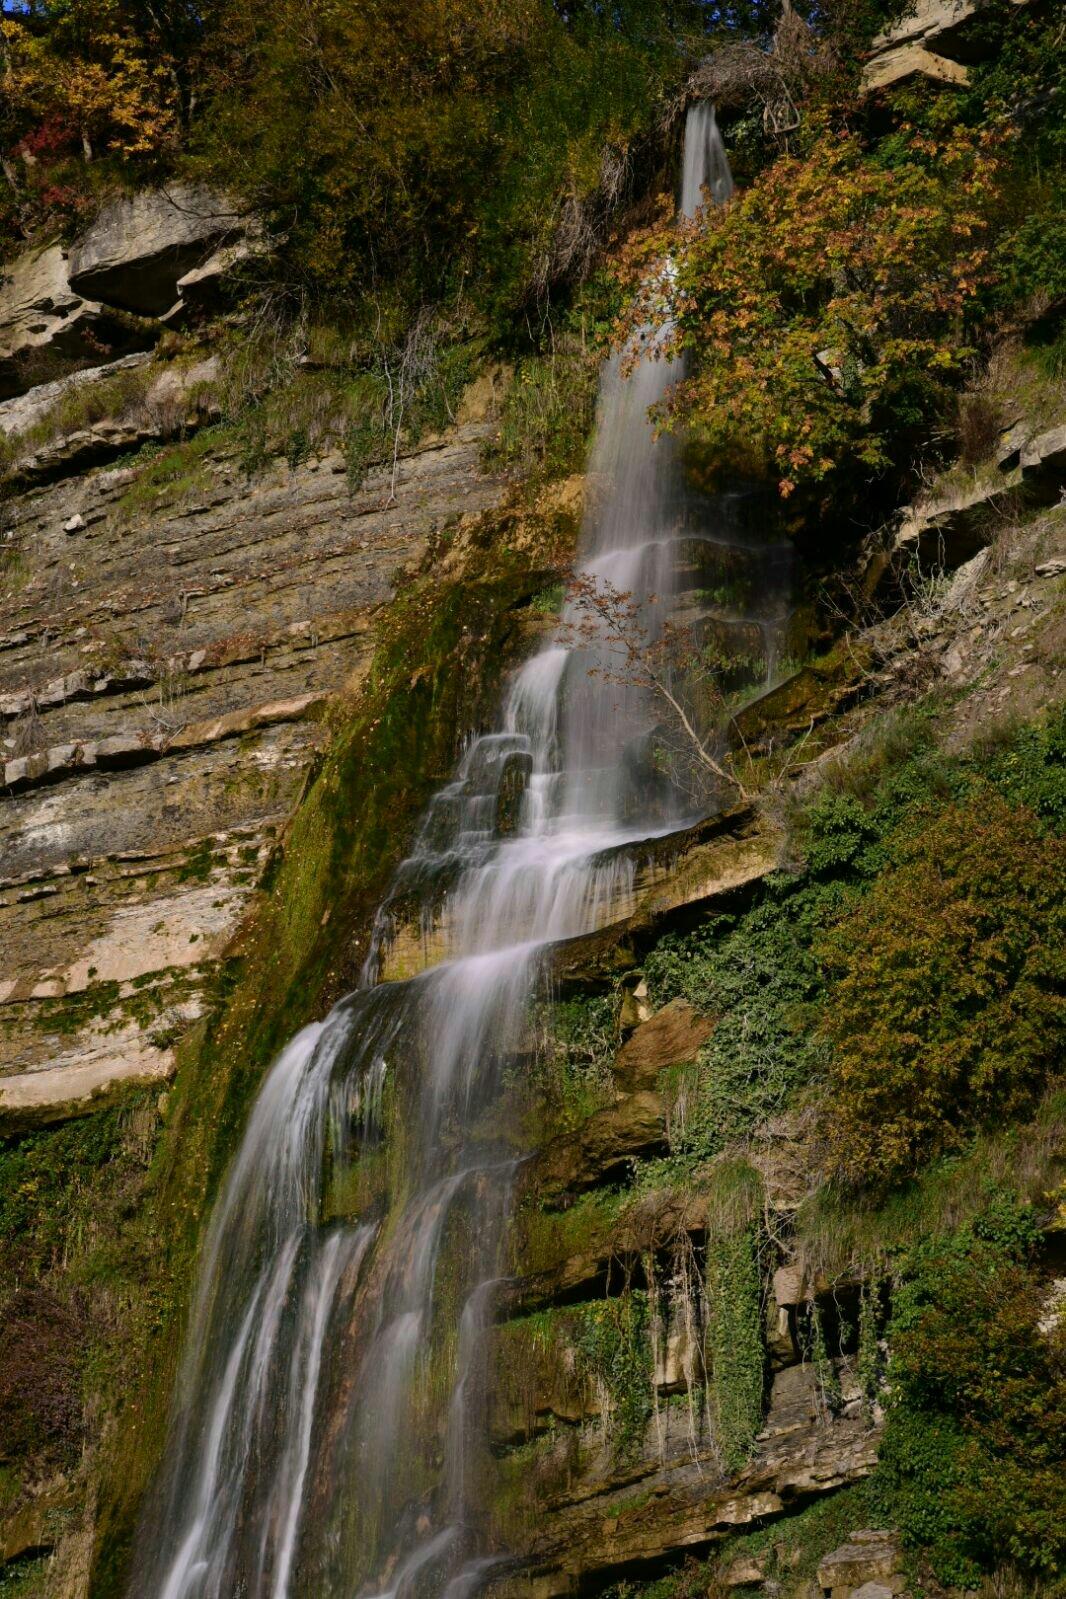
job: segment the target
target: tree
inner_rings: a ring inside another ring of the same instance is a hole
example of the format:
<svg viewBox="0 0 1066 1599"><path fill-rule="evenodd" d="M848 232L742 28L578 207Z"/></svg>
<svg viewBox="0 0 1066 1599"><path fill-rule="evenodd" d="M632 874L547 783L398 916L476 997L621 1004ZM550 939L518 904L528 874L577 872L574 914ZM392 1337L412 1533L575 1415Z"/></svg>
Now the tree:
<svg viewBox="0 0 1066 1599"><path fill-rule="evenodd" d="M655 606L655 595L643 602L588 573L578 573L571 578L561 637L567 647L591 653L590 676L646 694L666 718L667 729L674 737L661 746L672 779L696 798L704 798L713 779L747 798L747 792L736 774L724 765L718 755L726 716L724 699L715 676L720 663L714 651L700 641L697 626L667 620L659 627L648 612Z"/></svg>
<svg viewBox="0 0 1066 1599"><path fill-rule="evenodd" d="M695 477L711 485L726 468L776 479L783 498L801 490L812 500L831 490L838 508L849 491L868 496L870 481L906 463L911 445L942 415L973 351L966 334L966 316L991 278L988 239L1000 193L996 139L958 127L939 137L904 127L874 156L854 134L835 131L821 111L804 119L802 151L778 157L735 201L677 229L653 229L630 247L627 269L635 289L632 311L618 332L621 342L646 325L673 330L672 346L690 353L689 373L671 389L658 420L686 437L687 458ZM675 269L667 279L648 270L669 253Z"/></svg>

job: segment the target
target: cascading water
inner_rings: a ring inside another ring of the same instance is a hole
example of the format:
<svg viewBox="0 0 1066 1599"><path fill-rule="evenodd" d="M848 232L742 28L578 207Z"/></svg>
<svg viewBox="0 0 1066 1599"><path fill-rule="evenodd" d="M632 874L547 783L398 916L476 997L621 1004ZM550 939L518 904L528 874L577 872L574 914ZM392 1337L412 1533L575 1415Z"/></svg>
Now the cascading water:
<svg viewBox="0 0 1066 1599"><path fill-rule="evenodd" d="M553 642L525 665L514 680L499 729L469 746L454 780L436 798L379 921L376 952L387 938L395 903L420 899L448 929L450 957L406 983L379 983L373 954L362 986L288 1044L268 1074L209 1227L162 1478L142 1527L132 1592L139 1599L288 1599L297 1594L465 1599L493 1564L476 1527L474 1486L485 1460L483 1348L517 1160L495 1117L505 1068L523 1049L541 953L547 944L600 926L633 874L624 846L677 823L679 814L640 815L626 752L648 727L648 706L588 673L588 654ZM647 413L678 374L668 361L645 357L627 377L617 357L604 369L591 474L594 490L579 555L586 573L633 594L673 605L716 550L730 572L750 554L727 501L693 508L669 442L655 440ZM732 183L711 107L692 108L685 133L682 210L727 197ZM517 769L522 774L515 824L504 837L498 825L501 796ZM780 592L774 554L755 563L756 580ZM385 1122L405 1135L385 1140Z"/></svg>

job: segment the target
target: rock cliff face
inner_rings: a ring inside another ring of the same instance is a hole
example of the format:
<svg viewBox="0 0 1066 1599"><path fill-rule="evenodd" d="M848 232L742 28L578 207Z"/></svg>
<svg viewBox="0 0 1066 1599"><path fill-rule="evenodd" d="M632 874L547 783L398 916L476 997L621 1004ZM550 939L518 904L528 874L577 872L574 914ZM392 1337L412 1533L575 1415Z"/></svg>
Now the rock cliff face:
<svg viewBox="0 0 1066 1599"><path fill-rule="evenodd" d="M126 1271L83 1316L111 1360L77 1448L0 1499L3 1559L53 1558L47 1591L68 1599L121 1593L131 1527L156 1460L198 1231L264 1065L277 1045L352 973L363 928L329 921L386 880L429 786L444 776L463 731L484 712L482 691L543 625L528 602L562 571L581 505L578 480L520 493L485 465L492 387L478 386L447 433L407 445L355 487L340 449L249 467L217 419L212 358L183 365L149 351L250 245L224 203L192 193L121 202L70 255L56 246L15 266L0 294L0 426L13 443L0 549L0 1141L94 1122L118 1106L118 1148L139 1163L126 1188L93 1176L90 1193ZM680 998L653 1011L639 964L659 935L744 906L782 859L781 794L801 793L879 715L937 681L960 697L951 735L962 745L978 725L1061 698L1062 426L1016 421L986 481L949 485L905 513L866 557L866 590L898 581L912 556L956 570L953 581L794 672L736 716L736 738L755 762L797 751L770 805L743 804L641 852L633 882L594 935L559 946L551 962L551 998L612 994L614 1043L600 1076L570 1105L532 1106L534 1152L522 1167L491 1359L486 1532L508 1556L494 1587L514 1599L558 1599L665 1572L749 1529L781 1528L781 1541L728 1566L727 1587L783 1580L791 1518L871 1474L884 1421L844 1327L859 1290L782 1249L756 1292L757 1346L742 1379L755 1384L761 1423L737 1448L711 1394L691 1268L720 1236L735 1243L749 1220L742 1195L724 1203L715 1174L665 1197L632 1190L633 1165L670 1149L670 1076L694 1062L717 1022ZM747 1152L767 1238L783 1239L813 1186L811 1127L792 1111L761 1122ZM888 1599L902 1588L897 1543L884 1531L846 1524L808 1593ZM405 979L447 952L448 927L409 920L398 905L382 975ZM816 1350L812 1328L827 1316L839 1335L832 1358ZM80 1300L59 1266L51 1292ZM920 48L901 33L884 50Z"/></svg>
<svg viewBox="0 0 1066 1599"><path fill-rule="evenodd" d="M203 989L241 920L271 850L325 741L328 703L366 666L372 618L423 559L431 535L456 519L499 502L502 484L478 468L483 425L472 423L447 440L428 444L352 493L338 454L291 469L277 462L249 483L231 453L203 451L195 484L179 504L130 508L137 469L123 466L70 477L7 501L5 563L8 582L0 641L0 715L3 719L2 935L10 955L1 992L0 1115L54 1115L128 1078L167 1077L174 1063L170 1040L201 1012Z"/></svg>

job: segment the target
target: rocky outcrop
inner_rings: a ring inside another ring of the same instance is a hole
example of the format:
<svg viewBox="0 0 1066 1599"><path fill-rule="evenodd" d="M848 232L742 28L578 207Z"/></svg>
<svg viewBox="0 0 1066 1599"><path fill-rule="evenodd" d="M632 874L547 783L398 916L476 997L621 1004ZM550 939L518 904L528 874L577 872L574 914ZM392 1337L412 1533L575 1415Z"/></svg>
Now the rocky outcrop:
<svg viewBox="0 0 1066 1599"><path fill-rule="evenodd" d="M817 1568L817 1582L822 1591L833 1599L885 1599L901 1592L906 1585L902 1570L902 1552L897 1538L889 1531L864 1529L852 1533L847 1543L826 1555Z"/></svg>
<svg viewBox="0 0 1066 1599"><path fill-rule="evenodd" d="M219 408L216 396L217 362L213 356L188 361L154 362L149 355L133 355L105 366L71 374L0 404L0 433L7 435L10 455L9 478L21 486L50 482L154 443L189 435L206 422L219 419Z"/></svg>
<svg viewBox="0 0 1066 1599"><path fill-rule="evenodd" d="M163 316L179 300L178 281L203 264L221 243L244 231L244 216L232 199L201 186L175 182L163 188L115 198L106 203L91 226L70 251L70 285L78 293L144 316Z"/></svg>
<svg viewBox="0 0 1066 1599"><path fill-rule="evenodd" d="M159 328L137 317L130 317L74 290L70 280L68 251L56 244L27 252L0 270L0 399L20 393L71 369L99 365L102 355L149 349L158 337Z"/></svg>
<svg viewBox="0 0 1066 1599"><path fill-rule="evenodd" d="M173 1068L175 1042L203 1012L223 957L254 898L261 874L329 736L330 698L366 668L375 612L424 558L429 542L443 526L499 502L504 485L480 470L483 422L400 456L394 488L375 472L353 494L342 458L331 454L293 470L276 461L251 482L227 450L200 452L175 492L168 483L155 500L139 498L145 464L70 476L9 499L0 580L0 935L9 954L0 988L0 1124L10 1128L83 1110L128 1082L165 1078Z"/></svg>
<svg viewBox="0 0 1066 1599"><path fill-rule="evenodd" d="M777 835L759 821L751 807L740 805L676 833L655 836L643 844L629 845L615 852L619 869L612 889L603 893L599 930L558 943L544 957L554 980L579 982L598 971L623 970L634 962L627 944L682 908L733 894L753 884L774 867L777 853ZM391 935L383 954L382 976L387 980L405 980L448 956L451 934L446 918L446 883L441 885L440 912L434 919L409 912L401 902L393 907Z"/></svg>
<svg viewBox="0 0 1066 1599"><path fill-rule="evenodd" d="M899 576L914 561L925 576L957 570L994 541L998 530L1010 525L1025 510L1055 505L1066 492L1066 423L1044 428L1020 418L1001 434L993 462L965 473L958 467L897 515L887 541L880 540L869 556L863 582L866 593L872 593L890 573Z"/></svg>
<svg viewBox="0 0 1066 1599"><path fill-rule="evenodd" d="M968 82L967 63L980 58L980 41L971 25L981 10L980 0L912 0L899 20L875 37L862 76L862 92L871 93L897 86L918 75L933 82L957 86ZM1014 0L1014 4L1026 4L1028 0Z"/></svg>
<svg viewBox="0 0 1066 1599"><path fill-rule="evenodd" d="M694 1413L685 1403L665 1406L651 1418L639 1456L620 1464L594 1418L548 1436L531 1457L528 1445L520 1456L526 1495L541 1502L541 1514L529 1516L526 1544L515 1551L520 1569L493 1586L493 1593L544 1599L573 1594L689 1553L702 1553L734 1532L781 1517L807 1500L867 1476L876 1462L877 1429L865 1420L857 1387L846 1366L839 1371L844 1409L835 1419L827 1416L811 1366L793 1365L774 1377L765 1424L750 1465L731 1479L717 1466L712 1439L704 1432L698 1404Z"/></svg>
<svg viewBox="0 0 1066 1599"><path fill-rule="evenodd" d="M202 186L176 183L107 201L86 233L70 248L58 243L24 252L0 271L0 400L23 393L73 371L100 366L102 360L152 348L166 324L180 324L218 307L243 263L268 247L258 226L228 198Z"/></svg>

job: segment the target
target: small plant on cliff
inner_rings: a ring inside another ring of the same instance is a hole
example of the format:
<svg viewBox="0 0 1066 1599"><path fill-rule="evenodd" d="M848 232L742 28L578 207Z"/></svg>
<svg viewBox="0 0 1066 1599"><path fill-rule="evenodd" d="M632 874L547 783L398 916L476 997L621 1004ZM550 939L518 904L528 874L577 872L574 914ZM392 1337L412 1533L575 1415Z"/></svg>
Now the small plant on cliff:
<svg viewBox="0 0 1066 1599"><path fill-rule="evenodd" d="M822 1035L832 1044L826 1124L831 1166L850 1183L878 1183L908 1174L929 1155L961 1146L969 1131L997 1117L1017 1115L1030 1107L1056 1067L1066 1036L1066 894L1066 843L1043 835L1032 813L1011 807L989 789L911 825L897 847L897 862L825 937L819 949L832 982L822 1021Z"/></svg>
<svg viewBox="0 0 1066 1599"><path fill-rule="evenodd" d="M631 1289L620 1296L586 1304L579 1313L574 1338L578 1367L598 1388L603 1425L616 1458L624 1461L639 1452L653 1404L653 1374L647 1293Z"/></svg>
<svg viewBox="0 0 1066 1599"><path fill-rule="evenodd" d="M707 1240L706 1290L710 1307L709 1355L712 1372L712 1401L717 1443L723 1467L729 1474L739 1472L749 1459L762 1423L765 1382L765 1354L762 1338L762 1283L758 1260L756 1230L752 1224L721 1230Z"/></svg>

